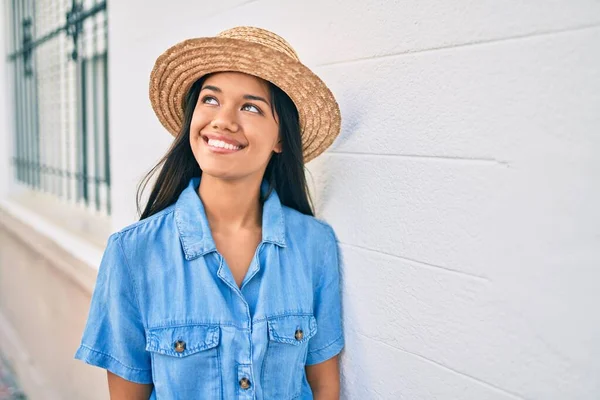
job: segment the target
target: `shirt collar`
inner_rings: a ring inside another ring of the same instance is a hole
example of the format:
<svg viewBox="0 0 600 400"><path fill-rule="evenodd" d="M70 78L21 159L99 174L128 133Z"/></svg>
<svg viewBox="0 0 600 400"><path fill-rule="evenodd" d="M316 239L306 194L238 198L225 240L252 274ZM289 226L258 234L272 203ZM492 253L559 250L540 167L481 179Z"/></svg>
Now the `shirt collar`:
<svg viewBox="0 0 600 400"><path fill-rule="evenodd" d="M216 246L213 239L208 222L203 204L197 192L201 177L193 177L180 195L175 205L175 219L183 249L187 260L193 259L216 250ZM263 205L262 228L262 242L270 242L285 248L285 230L283 209L277 194L274 189ZM268 189L267 181L263 181L261 185L261 193L264 195Z"/></svg>

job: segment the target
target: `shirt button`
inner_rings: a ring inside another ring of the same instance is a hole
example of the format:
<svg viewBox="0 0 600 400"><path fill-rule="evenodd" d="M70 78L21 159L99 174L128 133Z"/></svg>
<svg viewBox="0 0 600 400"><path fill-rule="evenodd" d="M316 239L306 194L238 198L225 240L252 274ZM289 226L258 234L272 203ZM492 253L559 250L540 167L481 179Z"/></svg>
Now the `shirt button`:
<svg viewBox="0 0 600 400"><path fill-rule="evenodd" d="M174 348L177 353L182 353L186 348L186 343L184 342L185 341L179 340L174 343Z"/></svg>
<svg viewBox="0 0 600 400"><path fill-rule="evenodd" d="M301 341L303 338L303 331L301 329L297 329L295 332L295 338L297 341Z"/></svg>
<svg viewBox="0 0 600 400"><path fill-rule="evenodd" d="M240 387L245 390L249 389L251 385L251 383L249 379L245 377L243 377L239 382Z"/></svg>

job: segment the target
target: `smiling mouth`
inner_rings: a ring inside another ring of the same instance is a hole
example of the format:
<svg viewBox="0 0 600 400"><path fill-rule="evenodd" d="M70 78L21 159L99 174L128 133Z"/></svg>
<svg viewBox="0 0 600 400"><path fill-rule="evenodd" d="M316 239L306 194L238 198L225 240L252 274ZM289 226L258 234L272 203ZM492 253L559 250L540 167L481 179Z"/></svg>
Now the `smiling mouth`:
<svg viewBox="0 0 600 400"><path fill-rule="evenodd" d="M227 151L233 152L238 151L244 148L244 146L238 146L230 144L220 140L212 139L206 137L202 138L204 139L205 143L207 143L209 147L216 150Z"/></svg>

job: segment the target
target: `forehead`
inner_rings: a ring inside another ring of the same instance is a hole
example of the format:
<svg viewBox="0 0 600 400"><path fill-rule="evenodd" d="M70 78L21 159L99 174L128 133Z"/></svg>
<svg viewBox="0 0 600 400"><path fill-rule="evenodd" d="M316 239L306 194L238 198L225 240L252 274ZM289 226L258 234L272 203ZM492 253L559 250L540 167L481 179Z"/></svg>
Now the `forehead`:
<svg viewBox="0 0 600 400"><path fill-rule="evenodd" d="M269 91L267 83L263 79L250 75L238 72L219 72L211 75L203 82L203 87L210 85L215 86L225 92L229 91L234 92L243 92L251 94L258 94L267 95Z"/></svg>

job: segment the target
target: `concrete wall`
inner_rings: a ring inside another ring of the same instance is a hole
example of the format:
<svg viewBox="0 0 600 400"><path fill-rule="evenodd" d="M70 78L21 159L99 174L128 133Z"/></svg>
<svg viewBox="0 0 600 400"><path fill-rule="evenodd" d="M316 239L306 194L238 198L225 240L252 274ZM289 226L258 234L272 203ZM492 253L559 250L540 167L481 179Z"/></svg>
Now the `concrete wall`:
<svg viewBox="0 0 600 400"><path fill-rule="evenodd" d="M47 236L42 234L0 208L0 351L14 370L20 384L30 400L67 400L74 399L99 400L108 398L105 371L95 368L87 368L72 357L79 344L88 312L91 293L97 272L90 265L79 260Z"/></svg>
<svg viewBox="0 0 600 400"><path fill-rule="evenodd" d="M600 300L595 287L600 277L600 212L593 204L600 204L600 158L592 154L600 148L600 52L595 50L600 39L600 2L593 0L536 0L510 3L487 0L475 2L312 0L298 2L269 0L205 2L128 0L109 3L111 152L113 224L115 230L133 221L135 185L172 141L153 114L148 101L148 78L155 58L170 45L189 37L212 35L236 25L256 25L282 34L295 48L304 62L327 81L340 103L344 120L342 135L328 153L309 164L319 215L335 227L344 256L343 284L346 345L342 358L343 399L595 399L600 397L600 314L595 309ZM88 374L92 368L81 365L77 373ZM58 310L63 303L51 301Z"/></svg>
<svg viewBox="0 0 600 400"><path fill-rule="evenodd" d="M590 399L600 397L600 313L591 312L600 299L594 288L600 277L600 214L599 159L593 155L600 147L600 52L593 50L600 41L600 5L597 1L461 2L408 1L224 1L217 4L171 0L169 7L138 0L110 4L111 46L113 171L122 171L115 183L114 223L119 226L131 220L134 183L151 162L159 158L170 139L155 119L147 99L147 79L155 58L170 45L185 38L212 34L241 23L269 28L287 38L305 62L324 78L339 99L344 119L342 136L328 154L310 164L320 215L333 224L342 243L344 259L344 305L347 346L343 356L344 397L348 399L517 399ZM124 156L133 145L140 148L135 162Z"/></svg>
<svg viewBox="0 0 600 400"><path fill-rule="evenodd" d="M74 399L99 400L108 398L105 372L99 369L87 368L72 358L78 346L87 316L90 299L109 224L101 218L88 215L84 211L62 204L41 194L33 195L14 184L12 167L14 120L13 114L14 76L5 57L11 50L7 10L11 2L1 2L0 7L0 110L0 353L14 371L21 386L30 400L69 400Z"/></svg>
<svg viewBox="0 0 600 400"><path fill-rule="evenodd" d="M11 75L4 56L11 50L10 42L12 39L8 33L9 21L7 16L8 2L3 2L0 6L0 53L2 57L0 64L0 171L5 171L0 173L0 197L6 196L9 189L9 172L11 169L10 159L12 155L12 135L8 133L12 131L12 111L11 94L14 90L11 84Z"/></svg>

